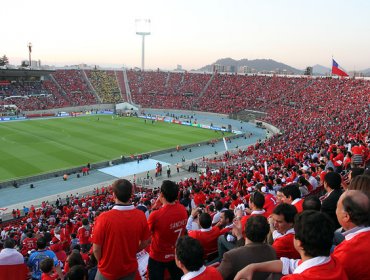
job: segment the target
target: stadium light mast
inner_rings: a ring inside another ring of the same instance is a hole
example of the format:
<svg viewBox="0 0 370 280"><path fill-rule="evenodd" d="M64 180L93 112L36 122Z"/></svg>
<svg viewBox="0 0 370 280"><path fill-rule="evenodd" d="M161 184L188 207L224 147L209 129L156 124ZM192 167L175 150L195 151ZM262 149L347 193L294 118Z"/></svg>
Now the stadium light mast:
<svg viewBox="0 0 370 280"><path fill-rule="evenodd" d="M142 71L144 71L145 63L145 36L149 35L151 34L150 29L150 19L137 19L135 20L136 28L136 34L142 36L142 60L141 67Z"/></svg>
<svg viewBox="0 0 370 280"><path fill-rule="evenodd" d="M27 46L28 46L29 54L29 67L31 70L31 56L32 48L32 44L30 41Z"/></svg>

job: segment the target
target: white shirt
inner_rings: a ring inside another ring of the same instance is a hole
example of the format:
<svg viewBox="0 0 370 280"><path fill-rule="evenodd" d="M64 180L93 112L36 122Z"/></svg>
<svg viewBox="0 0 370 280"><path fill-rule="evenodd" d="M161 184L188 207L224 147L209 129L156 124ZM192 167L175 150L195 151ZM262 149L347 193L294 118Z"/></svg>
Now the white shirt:
<svg viewBox="0 0 370 280"><path fill-rule="evenodd" d="M189 280L194 278L198 276L203 273L206 269L207 268L203 265L199 270L195 271L193 271L189 272L181 277L181 280Z"/></svg>
<svg viewBox="0 0 370 280"><path fill-rule="evenodd" d="M24 259L21 253L19 253L16 249L6 248L0 252L0 265L13 265L22 264L24 263Z"/></svg>
<svg viewBox="0 0 370 280"><path fill-rule="evenodd" d="M283 257L279 259L281 260L283 264L282 273L283 275L292 274L299 274L312 267L318 266L329 262L331 259L330 257L322 256L318 257L316 257L305 261L300 264L298 264L300 260L296 260Z"/></svg>

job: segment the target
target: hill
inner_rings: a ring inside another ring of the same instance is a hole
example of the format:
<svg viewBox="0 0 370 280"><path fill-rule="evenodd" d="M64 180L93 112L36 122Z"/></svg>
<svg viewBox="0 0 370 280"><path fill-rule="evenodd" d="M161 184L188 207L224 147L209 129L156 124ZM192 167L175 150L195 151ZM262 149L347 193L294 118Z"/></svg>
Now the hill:
<svg viewBox="0 0 370 280"><path fill-rule="evenodd" d="M330 74L331 73L331 69L327 67L320 65L317 64L313 66L313 74L320 75Z"/></svg>
<svg viewBox="0 0 370 280"><path fill-rule="evenodd" d="M227 67L233 67L237 71L241 67L245 66L250 68L251 72L283 72L289 74L302 74L303 71L292 67L286 64L269 59L261 59L249 60L247 59L235 60L231 58L222 58L224 59L219 59L215 62L209 65L207 65L199 69L199 71L212 71L212 67L216 64L221 65Z"/></svg>

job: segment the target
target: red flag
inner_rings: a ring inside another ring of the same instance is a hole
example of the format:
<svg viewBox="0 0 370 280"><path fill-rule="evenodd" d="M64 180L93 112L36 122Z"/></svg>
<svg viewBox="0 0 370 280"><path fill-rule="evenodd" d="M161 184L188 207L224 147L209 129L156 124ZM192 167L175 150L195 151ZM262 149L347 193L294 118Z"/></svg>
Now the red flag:
<svg viewBox="0 0 370 280"><path fill-rule="evenodd" d="M332 75L335 75L343 77L348 77L348 74L339 68L339 66L337 62L333 59L332 60Z"/></svg>

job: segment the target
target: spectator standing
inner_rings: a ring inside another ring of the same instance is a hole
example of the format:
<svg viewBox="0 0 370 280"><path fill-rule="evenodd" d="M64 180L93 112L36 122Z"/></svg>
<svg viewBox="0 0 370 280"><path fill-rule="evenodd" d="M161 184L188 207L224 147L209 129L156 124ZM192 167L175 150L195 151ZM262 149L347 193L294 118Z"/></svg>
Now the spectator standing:
<svg viewBox="0 0 370 280"><path fill-rule="evenodd" d="M37 280L41 279L42 272L40 268L40 264L43 260L47 258L51 258L54 262L54 266L58 275L61 279L63 279L63 275L60 267L58 259L54 252L46 248L47 244L46 240L44 237L40 237L37 241L37 251L31 254L28 260L28 266L31 268L32 272L32 280Z"/></svg>
<svg viewBox="0 0 370 280"><path fill-rule="evenodd" d="M138 265L136 257L136 253L147 247L150 241L150 234L145 215L143 212L135 208L130 202L132 194L132 184L127 180L121 179L114 182L112 186L113 196L115 203L114 207L109 211L99 215L94 226L93 241L93 251L98 263L98 269L95 280L114 279L125 279L129 280L134 279L137 271Z"/></svg>
<svg viewBox="0 0 370 280"><path fill-rule="evenodd" d="M77 235L79 240L79 244L81 245L81 249L86 252L90 250L90 245L91 247L90 240L91 229L87 218L83 218L82 221L82 225L79 229L78 227Z"/></svg>
<svg viewBox="0 0 370 280"><path fill-rule="evenodd" d="M174 181L164 180L162 183L160 190L159 199L163 206L150 214L148 221L149 227L152 234L152 240L150 248L150 255L148 264L149 280L160 280L164 279L164 271L167 268L173 280L179 280L183 274L181 270L176 266L175 259L175 245L178 238L185 234L185 229L187 222L187 212L184 206L177 201L179 189L178 185Z"/></svg>

